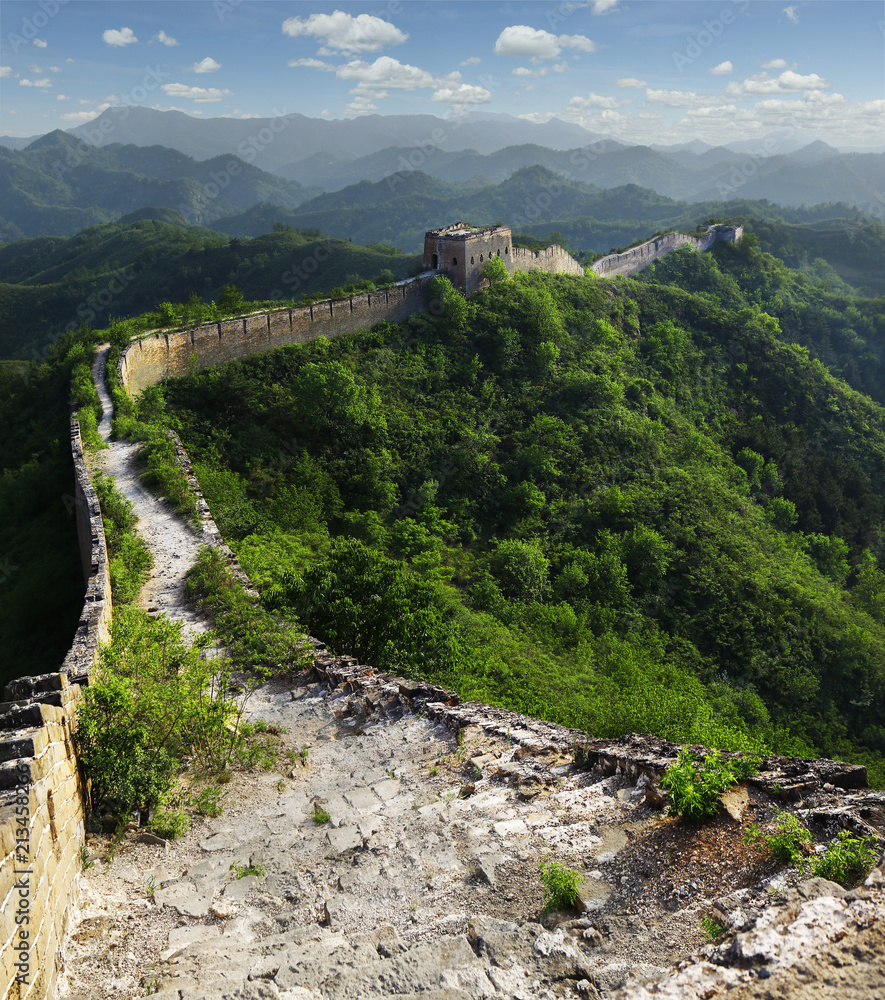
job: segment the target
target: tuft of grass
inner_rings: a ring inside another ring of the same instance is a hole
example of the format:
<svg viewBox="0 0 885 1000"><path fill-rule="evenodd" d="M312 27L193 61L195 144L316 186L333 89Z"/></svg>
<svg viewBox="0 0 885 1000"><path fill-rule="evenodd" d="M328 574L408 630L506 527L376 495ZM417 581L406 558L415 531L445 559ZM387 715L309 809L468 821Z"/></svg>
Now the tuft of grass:
<svg viewBox="0 0 885 1000"><path fill-rule="evenodd" d="M875 839L871 837L860 838L852 836L849 831L842 830L820 858L812 861L811 866L813 875L837 882L857 883L871 871L876 862L877 856Z"/></svg>
<svg viewBox="0 0 885 1000"><path fill-rule="evenodd" d="M222 787L218 784L205 787L197 796L192 799L192 804L199 815L215 818L223 814L223 807L220 802L220 798L222 794Z"/></svg>
<svg viewBox="0 0 885 1000"><path fill-rule="evenodd" d="M248 876L265 877L266 873L266 868L259 863L254 863L251 861L245 866L237 861L232 862L229 867L229 871L233 872L235 880L239 880Z"/></svg>
<svg viewBox="0 0 885 1000"><path fill-rule="evenodd" d="M547 892L549 898L545 908L558 910L573 906L578 898L579 890L584 881L584 877L578 870L570 868L557 861L547 861L539 865L540 880Z"/></svg>
<svg viewBox="0 0 885 1000"><path fill-rule="evenodd" d="M725 932L725 927L721 922L714 918L707 916L702 919L701 924L701 928L708 942L712 942L721 938Z"/></svg>
<svg viewBox="0 0 885 1000"><path fill-rule="evenodd" d="M189 818L183 811L174 809L161 809L154 814L148 824L148 828L159 836L168 839L176 839L184 835L189 828Z"/></svg>
<svg viewBox="0 0 885 1000"><path fill-rule="evenodd" d="M330 814L317 804L314 805L313 818L315 823L320 826L324 825L330 821Z"/></svg>

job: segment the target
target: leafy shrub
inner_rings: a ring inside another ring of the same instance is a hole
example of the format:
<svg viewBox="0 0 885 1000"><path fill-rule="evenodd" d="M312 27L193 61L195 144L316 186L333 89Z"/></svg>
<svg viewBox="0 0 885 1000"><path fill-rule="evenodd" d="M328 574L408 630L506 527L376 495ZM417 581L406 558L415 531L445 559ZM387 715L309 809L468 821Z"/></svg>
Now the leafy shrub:
<svg viewBox="0 0 885 1000"><path fill-rule="evenodd" d="M78 710L74 739L86 774L92 781L93 806L106 803L119 815L138 807L160 808L183 761L189 758L209 770L220 770L228 764L241 741L235 724L243 710L226 696L230 672L228 661L202 659L202 650L214 640L210 633L197 637L191 647L183 641L183 623L171 623L163 617L152 618L142 610L125 606L117 608L111 628L111 641L100 650L100 660Z"/></svg>
<svg viewBox="0 0 885 1000"><path fill-rule="evenodd" d="M812 873L816 876L838 882L858 882L868 874L876 863L877 855L874 838L863 838L853 837L849 831L842 830L820 858L811 862Z"/></svg>
<svg viewBox="0 0 885 1000"><path fill-rule="evenodd" d="M579 890L584 881L584 877L578 870L569 868L560 862L554 861L547 861L539 865L540 879L549 896L546 909L561 909L573 906L578 898Z"/></svg>
<svg viewBox="0 0 885 1000"><path fill-rule="evenodd" d="M330 814L317 804L315 804L314 807L313 816L314 822L318 825L324 825L330 821Z"/></svg>
<svg viewBox="0 0 885 1000"><path fill-rule="evenodd" d="M773 819L775 833L763 834L755 822L749 827L744 835L744 844L753 844L760 840L774 857L781 861L786 861L793 865L801 865L805 863L805 856L812 844L811 835L797 815L786 812L779 812Z"/></svg>
<svg viewBox="0 0 885 1000"><path fill-rule="evenodd" d="M464 654L457 632L444 618L440 600L433 587L397 562L369 548L356 538L333 540L329 555L298 577L287 573L282 583L269 589L266 595L269 605L291 610L306 629L324 639L337 652L353 655L381 670L447 678L457 671Z"/></svg>
<svg viewBox="0 0 885 1000"><path fill-rule="evenodd" d="M289 622L279 622L263 607L245 592L242 586L232 575L218 549L207 546L201 550L195 564L188 573L185 584L185 592L192 601L212 613L218 637L228 646L233 660L239 668L251 671L259 678L266 678L277 673L305 668L310 663L311 649L304 645L304 632Z"/></svg>
<svg viewBox="0 0 885 1000"><path fill-rule="evenodd" d="M189 817L180 810L168 810L162 809L155 812L148 824L148 828L159 836L168 839L176 839L184 835L189 828Z"/></svg>
<svg viewBox="0 0 885 1000"><path fill-rule="evenodd" d="M761 839L764 845L776 859L798 866L806 864L806 855L813 842L809 832L796 815L782 811L775 816L773 822L775 833L764 835L757 824L752 824L745 833L743 838L745 843L752 844L757 842Z"/></svg>
<svg viewBox="0 0 885 1000"><path fill-rule="evenodd" d="M131 603L137 596L153 563L152 556L146 542L135 533L134 528L137 521L133 505L117 488L113 477L106 476L99 470L93 474L93 483L100 503L108 550L113 599L115 604Z"/></svg>
<svg viewBox="0 0 885 1000"><path fill-rule="evenodd" d="M676 763L667 768L660 782L662 788L668 791L670 798L668 814L672 816L681 815L692 822L700 822L716 813L720 796L749 774L756 764L750 760L737 758L731 762L724 761L719 752L714 750L702 758L684 747L680 751Z"/></svg>

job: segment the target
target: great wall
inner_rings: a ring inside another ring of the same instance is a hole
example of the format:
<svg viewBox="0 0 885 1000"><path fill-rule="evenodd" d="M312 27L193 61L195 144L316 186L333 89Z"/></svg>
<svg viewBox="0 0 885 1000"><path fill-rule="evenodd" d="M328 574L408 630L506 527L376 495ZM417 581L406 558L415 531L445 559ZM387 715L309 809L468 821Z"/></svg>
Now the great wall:
<svg viewBox="0 0 885 1000"><path fill-rule="evenodd" d="M147 949L161 972L148 990L131 976L106 992L64 992L69 997L158 995L165 1000L209 998L392 996L385 985L400 977L396 995L455 1000L479 997L690 996L734 988L733 999L755 996L762 977L781 988L800 959L818 963L820 976L841 968L842 993L807 992L810 996L875 997L868 984L882 982L882 949L868 944L885 915L885 883L880 869L853 896L833 884L784 883L780 905L765 895L766 879L716 901L714 884L694 909L687 905L672 918L628 918L635 873L618 862L619 851L655 822L656 782L679 748L662 740L631 736L608 742L476 703L460 704L456 693L379 675L345 657L331 657L319 646L309 687L268 691L256 711L291 718L285 704L302 705L291 719L315 740L335 739L339 749L300 791L297 777L284 795L266 783L241 824L206 820L189 849L205 861L174 875L178 847L141 849L163 889L149 917L131 892L104 920L132 919L167 936ZM55 998L59 982L78 981L64 958L76 953L104 969L112 955L100 942L87 954L70 940L71 925L83 927L81 857L85 842L86 798L70 734L77 703L106 634L112 612L105 536L76 421L71 421L76 513L86 587L83 610L71 649L57 673L17 679L8 685L0 709L0 999ZM118 376L131 393L187 370L195 355L199 367L323 335L352 332L384 319L403 319L423 306L424 278L395 290L236 320L134 342L122 358ZM789 802L830 837L839 829L885 837L885 794L868 791L862 766L769 757L738 809L762 817L772 802ZM583 916L560 926L538 924L529 878L544 850L595 866ZM298 889L286 882L292 839L261 841L276 858L264 896L256 880L234 892L218 858L257 847L255 833L264 829L300 832ZM379 873L364 861L387 853L420 881L414 862L448 874L428 877L416 911L406 899L409 883L386 862L383 870L399 903L366 910ZM608 274L630 273L676 247L701 239L673 234L596 263ZM688 958L701 942L686 924L711 908L730 930L746 932L700 961ZM312 921L275 938L266 919L289 904L303 924L311 871L321 899ZM331 795L342 815L314 837L308 809L312 797ZM782 955L771 941L751 943L777 925L800 935L803 955ZM431 750L449 771L446 788L413 765ZM223 544L202 498L198 543ZM472 781L463 782L460 745L470 736ZM336 777L337 757L350 745L351 778ZM376 765L360 749L369 737L380 742ZM835 942L845 936L855 949L854 959L839 955ZM685 939L655 943L670 922ZM386 770L398 777L405 799L386 783ZM328 968L306 960L310 952L324 955ZM576 743L582 745L581 766L571 764ZM687 895L700 893L697 881L685 881ZM132 966L147 953L132 944ZM734 889L716 856L722 885ZM506 873L515 891L501 895ZM636 961L635 949L657 961ZM448 898L457 882L458 906ZM334 724L340 736L323 735Z"/></svg>

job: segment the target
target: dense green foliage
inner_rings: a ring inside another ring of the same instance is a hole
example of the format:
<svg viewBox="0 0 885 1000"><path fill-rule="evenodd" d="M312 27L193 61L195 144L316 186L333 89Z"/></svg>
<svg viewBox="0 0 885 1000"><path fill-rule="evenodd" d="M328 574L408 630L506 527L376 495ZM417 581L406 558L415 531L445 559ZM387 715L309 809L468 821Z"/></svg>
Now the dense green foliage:
<svg viewBox="0 0 885 1000"><path fill-rule="evenodd" d="M421 671L470 695L605 736L640 730L731 749L825 752L878 766L885 747L881 700L885 683L885 620L881 595L885 490L885 417L880 407L837 380L802 348L784 341L778 322L758 307L749 288L759 269L777 275L778 264L760 256L750 240L745 248L722 246L712 256L687 253L680 281L697 291L658 282L614 282L533 274L494 286L467 302L440 283L432 312L367 334L287 348L177 381L164 388L219 526L259 584L301 611L331 592L342 549L329 550L328 537L355 538L375 552L379 572L419 576L434 589L424 597L467 655L422 662ZM353 546L353 577L365 587L371 563Z"/></svg>
<svg viewBox="0 0 885 1000"><path fill-rule="evenodd" d="M755 229L764 228L770 239L777 228L753 221L736 253L717 246L708 254L698 255L686 249L669 254L636 277L644 283L674 283L687 290L713 296L731 311L745 307L760 309L777 320L781 339L802 345L835 375L880 403L885 403L885 298L853 298L836 274L821 261L814 275L797 273L784 267L772 254L764 253ZM885 260L885 227L877 227L883 232L877 252L870 259L880 271Z"/></svg>
<svg viewBox="0 0 885 1000"><path fill-rule="evenodd" d="M9 364L0 368L0 541L0 687L12 678L57 670L69 648L81 609L84 587L76 530L73 470L70 447L70 412L72 373L76 370L75 403L94 417L96 398L88 372L94 337L87 329L80 329L54 342L44 362Z"/></svg>
<svg viewBox="0 0 885 1000"><path fill-rule="evenodd" d="M191 601L210 612L214 620L216 633L227 648L238 669L250 672L253 677L265 679L285 671L298 672L309 662L310 650L301 644L305 634L290 622L276 620L252 597L247 594L231 573L217 548L203 548L186 578L185 591Z"/></svg>
<svg viewBox="0 0 885 1000"><path fill-rule="evenodd" d="M75 738L81 764L92 781L92 807L111 807L116 815L126 815L135 807L157 808L163 804L184 761L190 759L212 771L227 766L240 742L236 723L243 709L228 697L229 664L202 656L203 651L212 641L210 633L197 637L191 645L183 641L183 624L151 616L138 608L116 607L111 629L111 641L101 649L100 661L77 714Z"/></svg>
<svg viewBox="0 0 885 1000"><path fill-rule="evenodd" d="M148 311L143 328L207 322L232 312L224 307L225 288L235 284L250 307L277 307L299 300L303 294L325 293L338 286L386 275L403 277L421 261L416 255L405 256L387 245L363 247L322 236L316 229L298 233L285 225L256 239L235 239L198 227L189 228L156 220L143 220L127 224L111 223L86 229L72 237L40 237L0 246L0 356L42 357L57 333L74 323L110 324L112 317L133 317Z"/></svg>
<svg viewBox="0 0 885 1000"><path fill-rule="evenodd" d="M147 577L153 561L149 548L145 542L134 530L138 519L134 511L134 505L119 490L114 479L96 470L91 477L100 503L108 554L113 605L133 603Z"/></svg>

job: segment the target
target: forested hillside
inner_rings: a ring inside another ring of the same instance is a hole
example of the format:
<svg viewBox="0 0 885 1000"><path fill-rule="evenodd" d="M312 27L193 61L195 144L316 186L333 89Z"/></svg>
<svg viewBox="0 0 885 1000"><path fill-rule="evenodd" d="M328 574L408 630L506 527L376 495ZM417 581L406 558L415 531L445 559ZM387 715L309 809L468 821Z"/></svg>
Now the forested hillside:
<svg viewBox="0 0 885 1000"><path fill-rule="evenodd" d="M162 301L185 302L192 296L207 302L218 299L225 285L236 284L248 300L300 300L303 293L327 292L335 287L388 272L402 278L420 262L418 255L406 256L389 246L359 246L322 236L316 229L297 233L283 224L257 239L232 239L206 229L145 219L130 223L114 223L88 228L72 237L38 237L0 247L0 357L29 357L41 352L46 340L83 321L97 327L156 308Z"/></svg>
<svg viewBox="0 0 885 1000"><path fill-rule="evenodd" d="M58 130L40 138L23 150L0 149L0 239L7 241L44 235L71 235L85 227L118 219L122 215L146 206L177 210L193 223L204 223L266 200L291 209L317 191L269 173L228 154L200 161L165 146L145 147L115 143L97 148Z"/></svg>
<svg viewBox="0 0 885 1000"><path fill-rule="evenodd" d="M171 407L220 527L273 607L293 613L314 633L384 669L422 673L478 697L604 735L640 730L713 744L825 753L865 761L883 782L885 685L885 411L837 379L802 347L786 342L778 321L758 305L764 290L791 277L750 242L702 256L683 250L663 262L675 271L641 283L533 275L502 283L466 302L439 280L437 318L426 315L367 334L284 349L149 390L141 410L146 417ZM815 289L802 286L810 307Z"/></svg>

